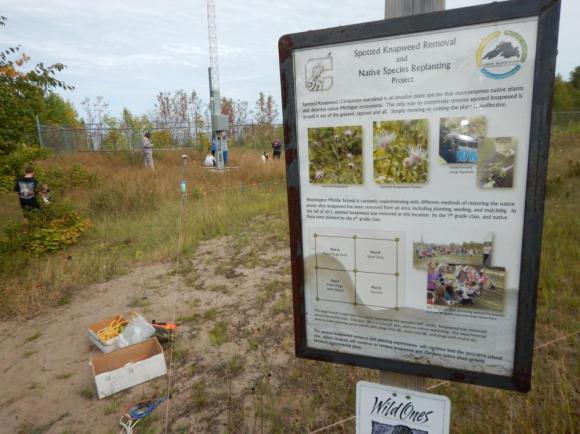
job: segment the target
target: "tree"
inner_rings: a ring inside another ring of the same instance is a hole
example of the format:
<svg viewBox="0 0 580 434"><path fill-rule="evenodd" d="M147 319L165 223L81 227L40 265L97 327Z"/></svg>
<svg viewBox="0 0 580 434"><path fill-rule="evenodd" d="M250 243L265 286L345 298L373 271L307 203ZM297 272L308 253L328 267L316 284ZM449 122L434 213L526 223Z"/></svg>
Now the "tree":
<svg viewBox="0 0 580 434"><path fill-rule="evenodd" d="M159 92L157 96L157 102L155 106L156 115L155 121L158 127L163 128L168 128L172 122L171 97L171 92Z"/></svg>
<svg viewBox="0 0 580 434"><path fill-rule="evenodd" d="M58 88L70 90L74 89L54 76L66 67L60 62L46 67L43 63L38 63L31 69L27 71L22 70L24 66L30 59L25 53L20 54L20 46L8 48L0 52L0 155L7 154L15 150L18 144L29 142L36 142L35 125L35 116L41 112L49 91ZM0 15L0 27L5 26L7 18Z"/></svg>
<svg viewBox="0 0 580 434"><path fill-rule="evenodd" d="M86 118L85 119L85 124L88 125L89 136L88 136L93 150L98 150L101 148L102 144L104 125L105 118L110 117L108 110L108 105L102 96L97 96L95 101L91 102L90 98L86 98L81 103L85 111Z"/></svg>
<svg viewBox="0 0 580 434"><path fill-rule="evenodd" d="M235 119L234 121L236 125L244 125L248 123L248 102L241 100L236 100L234 107Z"/></svg>
<svg viewBox="0 0 580 434"><path fill-rule="evenodd" d="M229 98L223 97L221 101L221 112L222 114L227 116L229 122L230 128L232 128L235 122L235 117L234 108L235 104L232 98Z"/></svg>
<svg viewBox="0 0 580 434"><path fill-rule="evenodd" d="M570 75L571 80L568 82L563 79L559 74L555 77L554 86L553 111L557 112L580 111L580 90L574 86L575 80L579 80L578 76L580 73L580 67L577 67Z"/></svg>
<svg viewBox="0 0 580 434"><path fill-rule="evenodd" d="M577 66L570 74L570 79L569 81L572 86L576 90L580 91L580 66Z"/></svg>
<svg viewBox="0 0 580 434"><path fill-rule="evenodd" d="M198 130L204 126L204 119L203 115L205 106L193 89L190 94L182 90L178 90L174 92L159 92L157 96L157 100L153 117L155 125L159 128L170 129L171 135L174 141L181 145L189 144L197 140Z"/></svg>
<svg viewBox="0 0 580 434"><path fill-rule="evenodd" d="M41 123L52 125L63 125L76 126L80 125L79 116L74 106L70 101L66 101L59 95L51 91L44 99L43 105L39 113L39 119Z"/></svg>
<svg viewBox="0 0 580 434"><path fill-rule="evenodd" d="M260 92L258 99L255 104L255 108L254 117L255 122L262 125L274 123L277 118L279 114L278 109L276 103L271 95L265 96L263 92Z"/></svg>

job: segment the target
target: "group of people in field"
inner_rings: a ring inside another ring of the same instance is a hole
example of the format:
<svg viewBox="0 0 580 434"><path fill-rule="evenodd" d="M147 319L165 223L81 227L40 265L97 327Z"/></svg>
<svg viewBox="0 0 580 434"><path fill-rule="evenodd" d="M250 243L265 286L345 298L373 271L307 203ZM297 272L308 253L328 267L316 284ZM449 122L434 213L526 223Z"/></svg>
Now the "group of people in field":
<svg viewBox="0 0 580 434"><path fill-rule="evenodd" d="M462 246L455 246L437 245L428 245L421 249L417 248L416 254L419 259L428 258L445 255L466 256L473 257L476 253L473 248L469 248Z"/></svg>
<svg viewBox="0 0 580 434"><path fill-rule="evenodd" d="M17 180L14 189L18 194L21 207L25 212L40 208L41 203L47 205L50 201L49 195L50 191L46 185L40 185L36 179L34 169L29 165L25 170L24 176ZM217 162L216 157L218 150L218 140L221 140L221 148L224 165L228 165L228 145L226 133L224 131L213 137L208 150L209 152L205 158L203 164L208 167L217 167ZM141 143L141 150L146 168L155 169L153 154L154 145L151 140L151 132L147 131L143 136ZM280 159L282 145L280 140L277 137L272 143L273 159ZM271 157L265 152L261 157L262 161L267 161Z"/></svg>
<svg viewBox="0 0 580 434"><path fill-rule="evenodd" d="M459 304L460 305L472 305L476 303L477 298L487 291L492 291L496 289L495 284L483 267L479 268L469 265L457 264L435 263L430 261L427 265L427 303L435 305L448 306Z"/></svg>
<svg viewBox="0 0 580 434"><path fill-rule="evenodd" d="M281 141L277 138L271 143L272 149L272 158L268 152L263 152L261 159L262 162L266 162L270 160L270 159L279 160L281 156Z"/></svg>
<svg viewBox="0 0 580 434"><path fill-rule="evenodd" d="M213 136L210 144L208 148L208 153L204 159L203 165L207 167L217 167L217 154L219 151L218 141L221 142L221 150L223 158L224 166L228 164L228 142L225 132L220 132ZM153 150L153 145L151 141L151 132L147 131L144 135L142 142L142 151L145 167L154 169ZM279 160L281 156L282 144L280 140L277 138L271 143L272 151L272 158L268 152L264 152L260 157L263 162L265 162L271 159Z"/></svg>
<svg viewBox="0 0 580 434"><path fill-rule="evenodd" d="M224 165L227 165L228 161L229 154L227 138L226 134L224 132L214 135L208 149L208 153L205 158L203 164L207 167L217 167L217 160L216 156L219 151L218 141L222 142L221 143L221 149Z"/></svg>

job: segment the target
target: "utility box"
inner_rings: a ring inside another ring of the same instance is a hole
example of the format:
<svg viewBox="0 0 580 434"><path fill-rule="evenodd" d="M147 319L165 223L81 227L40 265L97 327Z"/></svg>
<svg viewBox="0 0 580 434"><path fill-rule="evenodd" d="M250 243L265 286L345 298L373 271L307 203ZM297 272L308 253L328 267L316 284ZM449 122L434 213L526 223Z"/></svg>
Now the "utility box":
<svg viewBox="0 0 580 434"><path fill-rule="evenodd" d="M212 115L212 122L213 130L216 131L227 131L229 128L229 120L227 116L222 114Z"/></svg>

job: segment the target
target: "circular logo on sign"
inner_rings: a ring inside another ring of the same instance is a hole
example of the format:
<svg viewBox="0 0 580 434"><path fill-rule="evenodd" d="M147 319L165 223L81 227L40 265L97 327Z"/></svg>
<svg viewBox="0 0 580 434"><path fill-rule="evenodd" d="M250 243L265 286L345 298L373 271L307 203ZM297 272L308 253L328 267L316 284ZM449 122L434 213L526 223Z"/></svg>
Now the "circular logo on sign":
<svg viewBox="0 0 580 434"><path fill-rule="evenodd" d="M527 57L527 45L523 37L514 31L507 30L503 32L499 31L492 33L482 40L476 52L476 64L484 75L489 78L496 79L501 79L509 77L517 73L521 68Z"/></svg>

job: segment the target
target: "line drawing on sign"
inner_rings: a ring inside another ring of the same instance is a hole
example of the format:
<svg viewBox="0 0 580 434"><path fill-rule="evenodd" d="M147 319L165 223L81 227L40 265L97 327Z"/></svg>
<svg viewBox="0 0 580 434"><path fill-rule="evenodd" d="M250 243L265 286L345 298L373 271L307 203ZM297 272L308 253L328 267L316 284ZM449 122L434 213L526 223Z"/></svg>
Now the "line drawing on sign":
<svg viewBox="0 0 580 434"><path fill-rule="evenodd" d="M334 79L330 73L333 69L333 62L332 53L328 53L328 55L324 57L310 59L306 62L305 71L306 80L305 81L306 87L309 91L314 92L327 91L331 89L334 83Z"/></svg>
<svg viewBox="0 0 580 434"><path fill-rule="evenodd" d="M399 309L400 303L400 278L399 257L402 253L400 244L401 236L369 237L356 234L350 235L334 235L318 233L313 233L314 254L314 264L316 291L316 301L323 301L341 303L380 309ZM348 290L352 281L352 294Z"/></svg>

